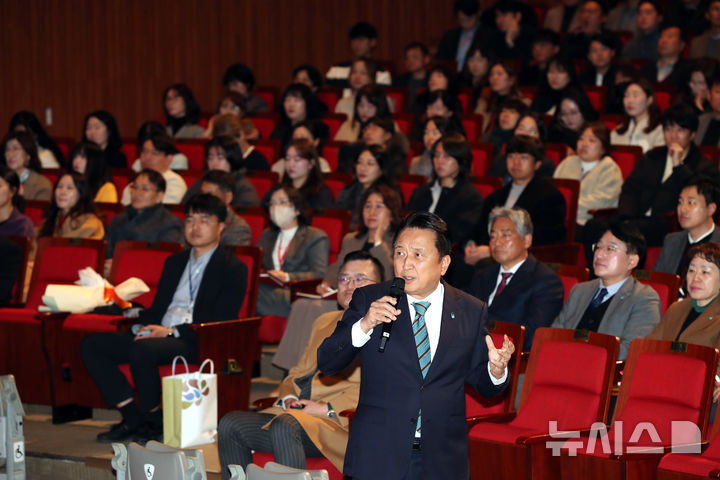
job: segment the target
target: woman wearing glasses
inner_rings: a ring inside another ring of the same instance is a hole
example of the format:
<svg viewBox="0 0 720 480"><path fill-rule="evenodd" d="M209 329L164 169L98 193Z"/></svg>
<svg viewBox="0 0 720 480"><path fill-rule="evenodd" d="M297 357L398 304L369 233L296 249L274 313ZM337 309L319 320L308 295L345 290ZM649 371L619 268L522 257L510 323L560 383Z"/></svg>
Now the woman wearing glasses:
<svg viewBox="0 0 720 480"><path fill-rule="evenodd" d="M300 193L293 186L279 185L269 191L269 200L263 202L271 221L271 226L262 233L257 245L263 249L263 268L267 276L259 286L257 308L257 315L273 315L287 317L290 311L290 290L286 283L295 280L323 277L327 270L329 251L329 238L325 232L310 226L310 219L306 213L306 204Z"/></svg>

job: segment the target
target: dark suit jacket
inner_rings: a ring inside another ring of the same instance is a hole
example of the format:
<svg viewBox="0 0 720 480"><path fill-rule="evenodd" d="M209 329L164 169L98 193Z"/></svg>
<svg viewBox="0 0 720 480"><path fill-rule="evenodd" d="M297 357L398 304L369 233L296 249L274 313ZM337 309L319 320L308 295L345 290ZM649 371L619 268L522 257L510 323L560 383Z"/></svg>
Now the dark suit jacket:
<svg viewBox="0 0 720 480"><path fill-rule="evenodd" d="M657 62L651 62L644 65L640 68L640 74L652 84L658 86L674 86L679 90L683 90L687 86L690 74L690 64L688 60L680 58L675 64L671 73L661 82L657 82L657 75L658 71L657 66Z"/></svg>
<svg viewBox="0 0 720 480"><path fill-rule="evenodd" d="M17 277L20 268L26 268L22 263L22 251L15 243L5 236L0 235L0 257L3 263L3 267L0 271L0 307L5 307L11 303L13 288L15 284Z"/></svg>
<svg viewBox="0 0 720 480"><path fill-rule="evenodd" d="M517 200L515 206L527 210L532 220L534 229L533 238L533 245L547 245L564 243L566 239L566 230L565 226L566 208L565 200L561 192L550 182L536 175L525 188ZM480 244L487 245L489 240L488 229L488 220L491 210L495 207L504 205L510 192L512 183L508 183L502 188L489 195L485 200L481 216L473 237Z"/></svg>
<svg viewBox="0 0 720 480"><path fill-rule="evenodd" d="M564 292L563 284L559 276L544 264L530 254L512 278L503 291L488 308L488 319L492 321L500 321L524 325L526 329L523 351L530 350L534 334L537 328L550 326L553 321L563 306ZM488 301L490 295L494 290L501 264L495 264L475 274L468 292L484 302Z"/></svg>
<svg viewBox="0 0 720 480"><path fill-rule="evenodd" d="M436 59L443 60L455 60L458 47L462 31L463 30L459 27L446 31L441 38L435 56ZM471 42L471 45L483 37L483 30L482 26L479 26L475 33Z"/></svg>
<svg viewBox="0 0 720 480"><path fill-rule="evenodd" d="M197 293L193 313L193 324L216 322L235 319L242 304L247 286L247 267L231 253L219 247L214 252L206 268ZM192 250L188 249L170 256L165 262L154 300L150 308L140 313L139 322L145 324L160 324L171 302ZM176 327L180 333L180 338L193 344L196 336L184 324Z"/></svg>
<svg viewBox="0 0 720 480"><path fill-rule="evenodd" d="M107 257L112 258L116 243L120 241L144 241L184 243L184 229L182 221L165 208L163 204L157 204L139 211L130 205L124 207L124 211L114 216L111 221L105 236L107 243Z"/></svg>
<svg viewBox="0 0 720 480"><path fill-rule="evenodd" d="M296 232L290 244L287 249L282 267L283 271L289 274L291 280L296 280L314 278L322 278L325 274L328 265L329 247L329 239L326 233L319 229L313 227L301 225ZM262 234L256 246L263 248L262 266L267 270L274 269L272 254L280 230L267 228Z"/></svg>
<svg viewBox="0 0 720 480"><path fill-rule="evenodd" d="M693 174L700 174L708 176L718 182L718 168L704 156L693 142L684 163L673 169L671 176L664 183L662 180L668 150L666 146L658 147L643 155L623 184L619 199L618 214L624 217L643 217L648 209L652 208L653 215L661 215L676 209L678 197L682 189Z"/></svg>
<svg viewBox="0 0 720 480"><path fill-rule="evenodd" d="M402 313L397 320L384 353L377 352L382 328L375 328L369 341L361 348L352 347L351 326L367 313L370 303L388 292L390 281L356 290L349 308L331 336L326 339L318 350L318 367L325 375L333 375L352 363L359 355L362 373L359 403L352 424L343 473L358 479L402 479L410 459L418 411L422 410L422 445L424 472L423 479L467 479L469 475L464 387L465 381L484 396L493 396L501 392L508 383L495 386L491 381L487 366L486 327L487 309L484 303L446 284L443 303L443 312L439 343L426 377L422 378L405 295L399 303Z"/></svg>
<svg viewBox="0 0 720 480"><path fill-rule="evenodd" d="M663 246L652 270L654 271L670 273L676 273L681 263L683 253L688 243L688 234L686 230L681 231L668 234L664 240ZM720 230L716 227L710 236L710 241L715 242L720 242ZM685 280L683 278L683 285Z"/></svg>
<svg viewBox="0 0 720 480"><path fill-rule="evenodd" d="M451 188L443 188L434 213L441 217L447 223L452 241L462 248L469 238L470 233L479 220L483 202L482 194L469 181L459 181ZM427 211L432 203L431 188L434 183L421 185L413 190L407 207L408 211Z"/></svg>

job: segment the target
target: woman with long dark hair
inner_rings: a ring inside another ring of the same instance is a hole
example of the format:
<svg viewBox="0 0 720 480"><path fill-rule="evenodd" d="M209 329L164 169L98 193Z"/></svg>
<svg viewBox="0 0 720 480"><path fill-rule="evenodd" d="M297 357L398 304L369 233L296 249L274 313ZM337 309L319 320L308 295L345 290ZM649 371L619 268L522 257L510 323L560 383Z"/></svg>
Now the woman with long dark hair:
<svg viewBox="0 0 720 480"><path fill-rule="evenodd" d="M103 152L97 144L90 142L81 142L74 147L69 156L71 171L84 175L90 190L90 195L94 202L100 202L115 203L119 200L116 188L112 181L109 169L103 155Z"/></svg>
<svg viewBox="0 0 720 480"><path fill-rule="evenodd" d="M184 84L178 83L170 86L165 89L162 96L163 100L163 109L166 119L166 126L167 134L174 138L198 138L202 137L204 130L198 123L200 116L200 108L190 88Z"/></svg>
<svg viewBox="0 0 720 480"><path fill-rule="evenodd" d="M104 227L102 221L96 216L89 186L82 174L72 172L61 175L55 183L51 205L45 214L38 233L38 238L49 237L104 239Z"/></svg>
<svg viewBox="0 0 720 480"><path fill-rule="evenodd" d="M624 120L611 133L611 145L629 145L640 146L646 152L658 146L664 145L665 141L661 121L662 114L655 100L653 86L645 79L641 78L630 82L626 88L623 96L624 114Z"/></svg>
<svg viewBox="0 0 720 480"><path fill-rule="evenodd" d="M3 163L17 174L22 185L22 195L25 200L50 200L52 192L52 183L40 173L41 165L38 157L35 139L29 131L15 130L7 134L0 145L0 151L4 153Z"/></svg>
<svg viewBox="0 0 720 480"><path fill-rule="evenodd" d="M104 154L104 160L110 168L127 168L128 165L126 156L121 150L122 142L115 119L109 112L102 110L98 110L87 115L84 120L83 135L82 142L92 142L98 145Z"/></svg>
<svg viewBox="0 0 720 480"><path fill-rule="evenodd" d="M31 133L35 141L38 159L42 168L59 168L63 166L65 161L63 153L57 145L47 133L38 119L32 112L26 111L20 111L12 116L8 130L8 133L15 131L23 131Z"/></svg>
<svg viewBox="0 0 720 480"><path fill-rule="evenodd" d="M317 150L311 141L303 139L292 141L285 151L285 174L281 182L282 185L295 188L311 208L327 208L333 205L333 195L329 187L325 184L323 175L320 170Z"/></svg>
<svg viewBox="0 0 720 480"><path fill-rule="evenodd" d="M279 107L280 119L271 134L270 139L278 139L282 142L283 148L287 148L291 138L292 127L296 124L306 120L315 120L320 118L317 106L318 101L309 87L303 84L292 84L285 89L282 96ZM322 143L326 142L329 138L329 128L323 123L320 127L322 131L319 137Z"/></svg>
<svg viewBox="0 0 720 480"><path fill-rule="evenodd" d="M22 213L24 202L23 196L19 195L20 183L18 176L13 170L4 165L0 164L0 235L9 235L24 236L30 238L34 237L34 225L31 219Z"/></svg>
<svg viewBox="0 0 720 480"><path fill-rule="evenodd" d="M354 142L359 140L363 130L370 120L376 116L384 118L391 116L390 108L387 99L385 88L376 84L372 84L361 88L355 97L354 113L351 118L347 119L340 127L334 138L335 141L343 141Z"/></svg>

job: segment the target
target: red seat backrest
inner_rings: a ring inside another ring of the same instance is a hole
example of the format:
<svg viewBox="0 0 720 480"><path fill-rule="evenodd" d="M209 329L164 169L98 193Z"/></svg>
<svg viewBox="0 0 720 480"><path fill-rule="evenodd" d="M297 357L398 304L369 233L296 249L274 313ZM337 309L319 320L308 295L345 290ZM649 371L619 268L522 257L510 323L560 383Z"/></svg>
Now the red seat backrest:
<svg viewBox="0 0 720 480"><path fill-rule="evenodd" d="M489 142L471 142L471 148L473 160L472 159L471 175L481 177L486 176L492 162L493 150L493 144Z"/></svg>
<svg viewBox="0 0 720 480"><path fill-rule="evenodd" d="M593 106L597 112L604 112L606 105L606 88L603 86L585 86L584 89L587 96Z"/></svg>
<svg viewBox="0 0 720 480"><path fill-rule="evenodd" d="M267 212L262 207L256 206L249 206L245 207L236 207L236 213L247 222L251 230L251 244L254 245L258 242L263 231L269 226L269 222Z"/></svg>
<svg viewBox="0 0 720 480"><path fill-rule="evenodd" d="M342 124L347 118L346 114L337 113L329 113L324 116L320 119L328 126L330 133L329 138L334 138L340 128Z"/></svg>
<svg viewBox="0 0 720 480"><path fill-rule="evenodd" d="M185 182L186 186L189 188L195 184L199 180L203 177L205 172L202 170L191 169L189 170L181 170L176 172L181 176Z"/></svg>
<svg viewBox="0 0 720 480"><path fill-rule="evenodd" d="M103 222L107 230L113 217L119 213L123 211L124 207L122 204L118 203L96 202L95 204L97 211L97 215Z"/></svg>
<svg viewBox="0 0 720 480"><path fill-rule="evenodd" d="M175 147L188 158L188 166L189 170L203 170L205 144L208 142L204 140L196 140L192 141L188 140L189 141L177 142Z"/></svg>
<svg viewBox="0 0 720 480"><path fill-rule="evenodd" d="M13 287L11 304L22 304L23 290L24 290L27 267L31 245L31 239L27 237L21 236L9 235L6 237L21 249L21 263Z"/></svg>
<svg viewBox="0 0 720 480"><path fill-rule="evenodd" d="M132 277L137 277L144 281L151 290L132 300L148 308L153 302L164 264L167 258L174 253L181 252L185 245L166 242L131 242L121 241L116 244L113 253L113 263L109 280L111 284L117 285Z"/></svg>
<svg viewBox="0 0 720 480"><path fill-rule="evenodd" d="M407 112L407 97L408 95L407 88L403 87L386 87L386 95L392 102L391 106L395 107L394 108L393 112L398 113Z"/></svg>
<svg viewBox="0 0 720 480"><path fill-rule="evenodd" d="M261 86L257 88L252 92L264 100L267 104L270 111L272 111L277 103L278 95L278 90L276 87L268 86Z"/></svg>
<svg viewBox="0 0 720 480"><path fill-rule="evenodd" d="M654 272L647 270L636 270L634 273L638 281L651 287L656 291L661 302L663 316L668 307L678 299L679 295L679 290L682 284L682 280L678 275L660 272Z"/></svg>
<svg viewBox="0 0 720 480"><path fill-rule="evenodd" d="M573 242L576 225L578 204L580 184L579 180L561 179L553 179L553 183L555 186L562 194L565 199L566 205L566 217L565 221L566 227L566 241L569 243Z"/></svg>
<svg viewBox="0 0 720 480"><path fill-rule="evenodd" d="M623 122L623 116L614 114L600 114L600 119L607 127L611 131L618 125Z"/></svg>
<svg viewBox="0 0 720 480"><path fill-rule="evenodd" d="M262 139L269 139L271 134L275 127L276 121L276 115L267 115L263 116L256 114L257 115L249 118L253 123L258 130Z"/></svg>
<svg viewBox="0 0 720 480"><path fill-rule="evenodd" d="M413 114L407 113L395 113L392 117L399 130L406 135L409 135L414 121L414 117Z"/></svg>
<svg viewBox="0 0 720 480"><path fill-rule="evenodd" d="M564 301L566 301L570 291L575 285L579 283L578 277L572 276L558 275L562 281L564 289Z"/></svg>
<svg viewBox="0 0 720 480"><path fill-rule="evenodd" d="M457 97L461 105L463 112L471 112L474 110L471 106L472 92L469 92L464 89L458 93Z"/></svg>
<svg viewBox="0 0 720 480"><path fill-rule="evenodd" d="M329 265L335 262L340 251L343 237L348 233L351 218L351 214L348 210L328 209L316 209L312 217L312 226L324 231L328 235L330 242Z"/></svg>
<svg viewBox="0 0 720 480"><path fill-rule="evenodd" d="M662 247L658 246L648 246L646 252L646 257L645 264L643 268L649 270L653 268L661 251Z"/></svg>
<svg viewBox="0 0 720 480"><path fill-rule="evenodd" d="M404 204L407 205L409 202L412 192L418 187L426 183L427 183L427 177L420 175L403 175L400 180L399 185L402 195Z"/></svg>
<svg viewBox="0 0 720 480"><path fill-rule="evenodd" d="M39 227L42 222L44 213L50 208L51 202L43 200L27 200L25 205L24 214L32 220L36 227Z"/></svg>
<svg viewBox="0 0 720 480"><path fill-rule="evenodd" d="M473 178L472 182L474 186L478 189L484 198L485 198L492 193L502 187L502 179L499 177L484 176L486 177L479 177Z"/></svg>
<svg viewBox="0 0 720 480"><path fill-rule="evenodd" d="M655 100L657 104L661 111L663 111L669 107L672 101L674 94L674 89L666 88L656 88L655 93Z"/></svg>
<svg viewBox="0 0 720 480"><path fill-rule="evenodd" d="M545 153L548 158L557 166L567 155L568 148L565 144L559 143L547 143L545 146Z"/></svg>
<svg viewBox="0 0 720 480"><path fill-rule="evenodd" d="M622 145L615 145L612 150L612 157L618 165L620 167L624 181L628 177L643 154L642 148L638 146Z"/></svg>
<svg viewBox="0 0 720 480"><path fill-rule="evenodd" d="M248 172L246 177L257 191L260 200L262 200L267 192L275 185L279 182L279 175L275 172L259 171Z"/></svg>
<svg viewBox="0 0 720 480"><path fill-rule="evenodd" d="M257 301L257 294L259 282L259 276L262 259L262 249L254 246L235 246L235 256L245 264L248 270L248 274L246 290L242 305L237 318L247 318L255 315L255 309Z"/></svg>
<svg viewBox="0 0 720 480"><path fill-rule="evenodd" d="M49 180L52 186L53 185L54 186L57 180L63 172L63 170L58 168L58 169L52 168L54 169L43 169L41 170L41 174Z"/></svg>
<svg viewBox="0 0 720 480"><path fill-rule="evenodd" d="M339 155L339 150L342 145L348 142L344 142L330 141L324 146L322 151L322 155L328 163L331 171L336 171L338 167L339 163L338 157Z"/></svg>
<svg viewBox="0 0 720 480"><path fill-rule="evenodd" d="M327 105L328 111L333 112L336 104L342 95L342 89L333 87L324 87L318 91L316 95L318 99Z"/></svg>
<svg viewBox="0 0 720 480"><path fill-rule="evenodd" d="M349 173L331 172L325 176L325 184L329 187L333 194L334 199L337 200L338 195L341 190L352 183L353 179L353 175Z"/></svg>
<svg viewBox="0 0 720 480"><path fill-rule="evenodd" d="M281 155L281 148L282 146L280 140L276 139L261 139L256 142L254 146L257 151L264 155L269 164L271 165L279 159Z"/></svg>
<svg viewBox="0 0 720 480"><path fill-rule="evenodd" d="M112 181L116 188L119 197L121 197L125 189L132 181L135 175L134 171L130 169L124 169L114 168L111 173ZM128 163L132 162L128 157Z"/></svg>
<svg viewBox="0 0 720 480"><path fill-rule="evenodd" d="M705 157L709 159L717 166L720 162L720 149L716 146L702 145L698 145L699 149Z"/></svg>
<svg viewBox="0 0 720 480"><path fill-rule="evenodd" d="M34 265L26 306L31 309L37 309L42 303L42 297L48 284L73 284L78 278L78 271L89 266L102 275L105 256L106 243L101 240L54 238L45 237L38 240L38 250Z"/></svg>
<svg viewBox="0 0 720 480"><path fill-rule="evenodd" d="M475 142L480 134L482 133L483 121L482 115L478 114L462 114L460 118L463 128L465 131L466 137L469 142Z"/></svg>
<svg viewBox="0 0 720 480"><path fill-rule="evenodd" d="M124 139L121 147L121 151L125 154L127 161L128 167L131 167L135 160L139 158L138 152L137 150L137 146L134 140L130 139Z"/></svg>

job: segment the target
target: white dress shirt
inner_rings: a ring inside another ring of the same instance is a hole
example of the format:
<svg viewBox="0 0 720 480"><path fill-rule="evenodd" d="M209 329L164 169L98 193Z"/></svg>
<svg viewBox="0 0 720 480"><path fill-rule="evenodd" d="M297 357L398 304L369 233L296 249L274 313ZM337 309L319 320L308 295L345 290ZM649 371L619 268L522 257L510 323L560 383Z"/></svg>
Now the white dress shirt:
<svg viewBox="0 0 720 480"><path fill-rule="evenodd" d="M495 287L491 293L488 298L488 305L489 307L492 303L496 294L497 289L502 280L502 273L512 273L513 275L509 277L506 281L506 287L513 280L514 276L517 271L527 259L527 257L519 262L508 270L504 270L501 265L498 273L496 281Z"/></svg>

